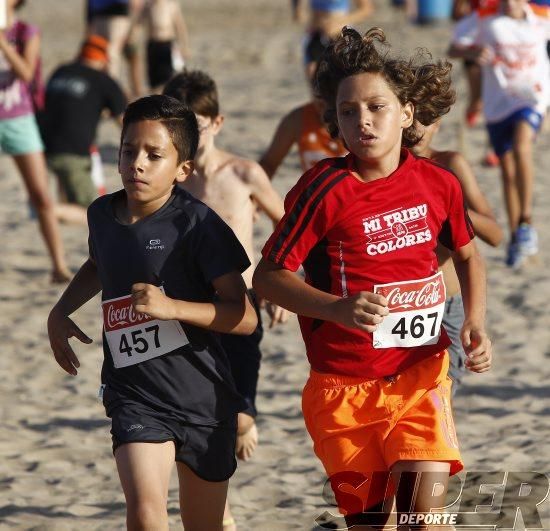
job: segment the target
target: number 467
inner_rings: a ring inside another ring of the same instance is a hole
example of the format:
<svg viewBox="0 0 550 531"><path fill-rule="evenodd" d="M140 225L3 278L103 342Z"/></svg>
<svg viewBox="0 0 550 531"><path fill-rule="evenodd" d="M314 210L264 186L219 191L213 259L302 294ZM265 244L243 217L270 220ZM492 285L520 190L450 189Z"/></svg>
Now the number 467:
<svg viewBox="0 0 550 531"><path fill-rule="evenodd" d="M407 330L406 323L407 325L406 318L402 317L396 324L392 330L391 333L395 335L399 335L402 340L410 333L413 338L419 338L423 336L425 331L424 318L422 315L417 315L410 321L410 330ZM431 313L426 316L426 319L432 319L432 324L430 332L430 336L436 336L436 330L438 313Z"/></svg>
<svg viewBox="0 0 550 531"><path fill-rule="evenodd" d="M126 353L128 356L132 356L132 352L134 349L136 353L143 354L149 350L149 342L143 337L139 337L144 333L153 333L153 340L156 348L160 348L159 335L159 325L154 325L141 330L142 329L135 330L130 333L132 346L129 343L126 334L122 334L120 341L119 350L122 353Z"/></svg>

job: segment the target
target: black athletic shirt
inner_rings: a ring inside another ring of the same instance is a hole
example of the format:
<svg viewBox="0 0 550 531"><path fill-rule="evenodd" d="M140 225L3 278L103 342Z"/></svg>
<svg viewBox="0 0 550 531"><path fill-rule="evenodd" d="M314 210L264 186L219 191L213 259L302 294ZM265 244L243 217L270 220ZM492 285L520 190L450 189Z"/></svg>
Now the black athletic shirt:
<svg viewBox="0 0 550 531"><path fill-rule="evenodd" d="M118 116L123 113L126 105L126 99L118 83L105 72L91 68L79 62L74 62L60 67L54 72L47 84L45 109L40 118L41 131L45 144L47 154L73 154L85 156L89 155L90 146L94 140L98 123L103 111L108 109L112 116Z"/></svg>
<svg viewBox="0 0 550 531"><path fill-rule="evenodd" d="M250 265L246 253L232 231L216 213L181 188L176 186L170 200L155 213L131 225L124 225L116 219L113 207L115 200L120 200L126 192L122 190L99 198L90 205L88 213L90 255L96 264L102 287L102 301L130 295L132 283L143 282L163 286L168 297L188 301L209 302L214 300L215 292L211 281L232 271L244 272ZM180 323L190 343L167 354L128 367L116 368L103 330L104 359L102 374L104 389L104 404L109 416L114 408L134 401L186 422L210 425L229 419L244 408L244 402L235 389L227 357L220 344L218 334L204 329Z"/></svg>

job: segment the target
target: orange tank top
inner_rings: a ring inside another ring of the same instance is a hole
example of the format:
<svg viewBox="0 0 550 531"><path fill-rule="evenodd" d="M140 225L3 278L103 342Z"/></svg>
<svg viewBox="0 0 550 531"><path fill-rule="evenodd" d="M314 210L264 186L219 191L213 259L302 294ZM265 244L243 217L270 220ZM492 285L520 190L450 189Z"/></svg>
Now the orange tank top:
<svg viewBox="0 0 550 531"><path fill-rule="evenodd" d="M298 148L303 172L308 170L321 160L327 158L347 155L347 151L340 140L332 139L320 118L318 112L313 103L305 105L302 111L301 128L300 136L298 142Z"/></svg>

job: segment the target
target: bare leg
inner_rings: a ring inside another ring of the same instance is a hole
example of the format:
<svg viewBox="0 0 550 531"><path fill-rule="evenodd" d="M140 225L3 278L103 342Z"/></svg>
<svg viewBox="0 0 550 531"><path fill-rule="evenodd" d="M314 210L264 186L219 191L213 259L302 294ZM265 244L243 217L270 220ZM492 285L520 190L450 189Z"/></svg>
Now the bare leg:
<svg viewBox="0 0 550 531"><path fill-rule="evenodd" d="M228 499L227 498L225 505L223 517L223 531L236 531L237 527L235 521L231 512Z"/></svg>
<svg viewBox="0 0 550 531"><path fill-rule="evenodd" d="M244 413L238 413L238 425L236 447L236 454L239 459L246 461L250 459L255 450L258 443L258 433L254 417ZM227 499L225 506L223 518L223 527L224 531L236 531L237 528L230 509L229 501Z"/></svg>
<svg viewBox="0 0 550 531"><path fill-rule="evenodd" d="M118 448L115 453L117 467L127 506L127 527L129 531L155 531L168 530L167 500L169 481L175 458L175 448L172 440L164 443L129 443Z"/></svg>
<svg viewBox="0 0 550 531"><path fill-rule="evenodd" d="M532 147L534 136L533 128L526 121L520 121L517 126L514 137L513 153L516 168L518 197L520 208L517 220L530 221L532 210L533 189L534 173L532 151Z"/></svg>
<svg viewBox="0 0 550 531"><path fill-rule="evenodd" d="M37 213L41 231L53 263L52 282L66 282L72 277L66 265L64 251L58 224L56 219L54 206L49 193L48 186L47 171L43 152L37 152L21 155L15 155L14 159L25 184L31 202Z"/></svg>
<svg viewBox="0 0 550 531"><path fill-rule="evenodd" d="M517 228L519 221L521 205L516 174L516 165L513 152L508 150L500 159L501 175L503 187L504 200L507 212L510 231L512 235Z"/></svg>
<svg viewBox="0 0 550 531"><path fill-rule="evenodd" d="M185 464L178 462L177 466L180 489L180 505L182 522L186 531L223 531L223 517L229 481L215 482L206 481L200 478Z"/></svg>
<svg viewBox="0 0 550 531"><path fill-rule="evenodd" d="M450 464L446 462L430 461L399 461L392 468L392 474L397 487L396 501L398 521L401 513L416 512L420 513L428 512L432 509L442 508L446 506L446 500L447 488L450 470ZM436 526L425 525L413 528L418 531L436 529L441 531L449 526ZM409 525L398 526L398 530L409 531Z"/></svg>
<svg viewBox="0 0 550 531"><path fill-rule="evenodd" d="M481 67L477 64L469 64L471 63L465 65L465 69L469 91L469 103L466 112L467 124L472 126L476 124L482 109L481 92Z"/></svg>
<svg viewBox="0 0 550 531"><path fill-rule="evenodd" d="M87 209L79 205L67 203L58 203L55 207L55 211L56 217L61 223L65 223L85 225L87 224Z"/></svg>

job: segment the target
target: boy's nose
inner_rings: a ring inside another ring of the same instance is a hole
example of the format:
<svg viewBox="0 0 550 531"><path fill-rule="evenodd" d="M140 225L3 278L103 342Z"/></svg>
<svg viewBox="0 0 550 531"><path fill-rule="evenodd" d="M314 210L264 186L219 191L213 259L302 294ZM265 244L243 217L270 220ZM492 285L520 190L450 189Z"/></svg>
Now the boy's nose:
<svg viewBox="0 0 550 531"><path fill-rule="evenodd" d="M143 161L144 163L144 157L140 155L136 155L132 161L131 164L131 168L134 170L138 171L142 171L144 166Z"/></svg>
<svg viewBox="0 0 550 531"><path fill-rule="evenodd" d="M369 125L373 124L372 123L372 114L368 111L363 111L360 115L360 126Z"/></svg>

